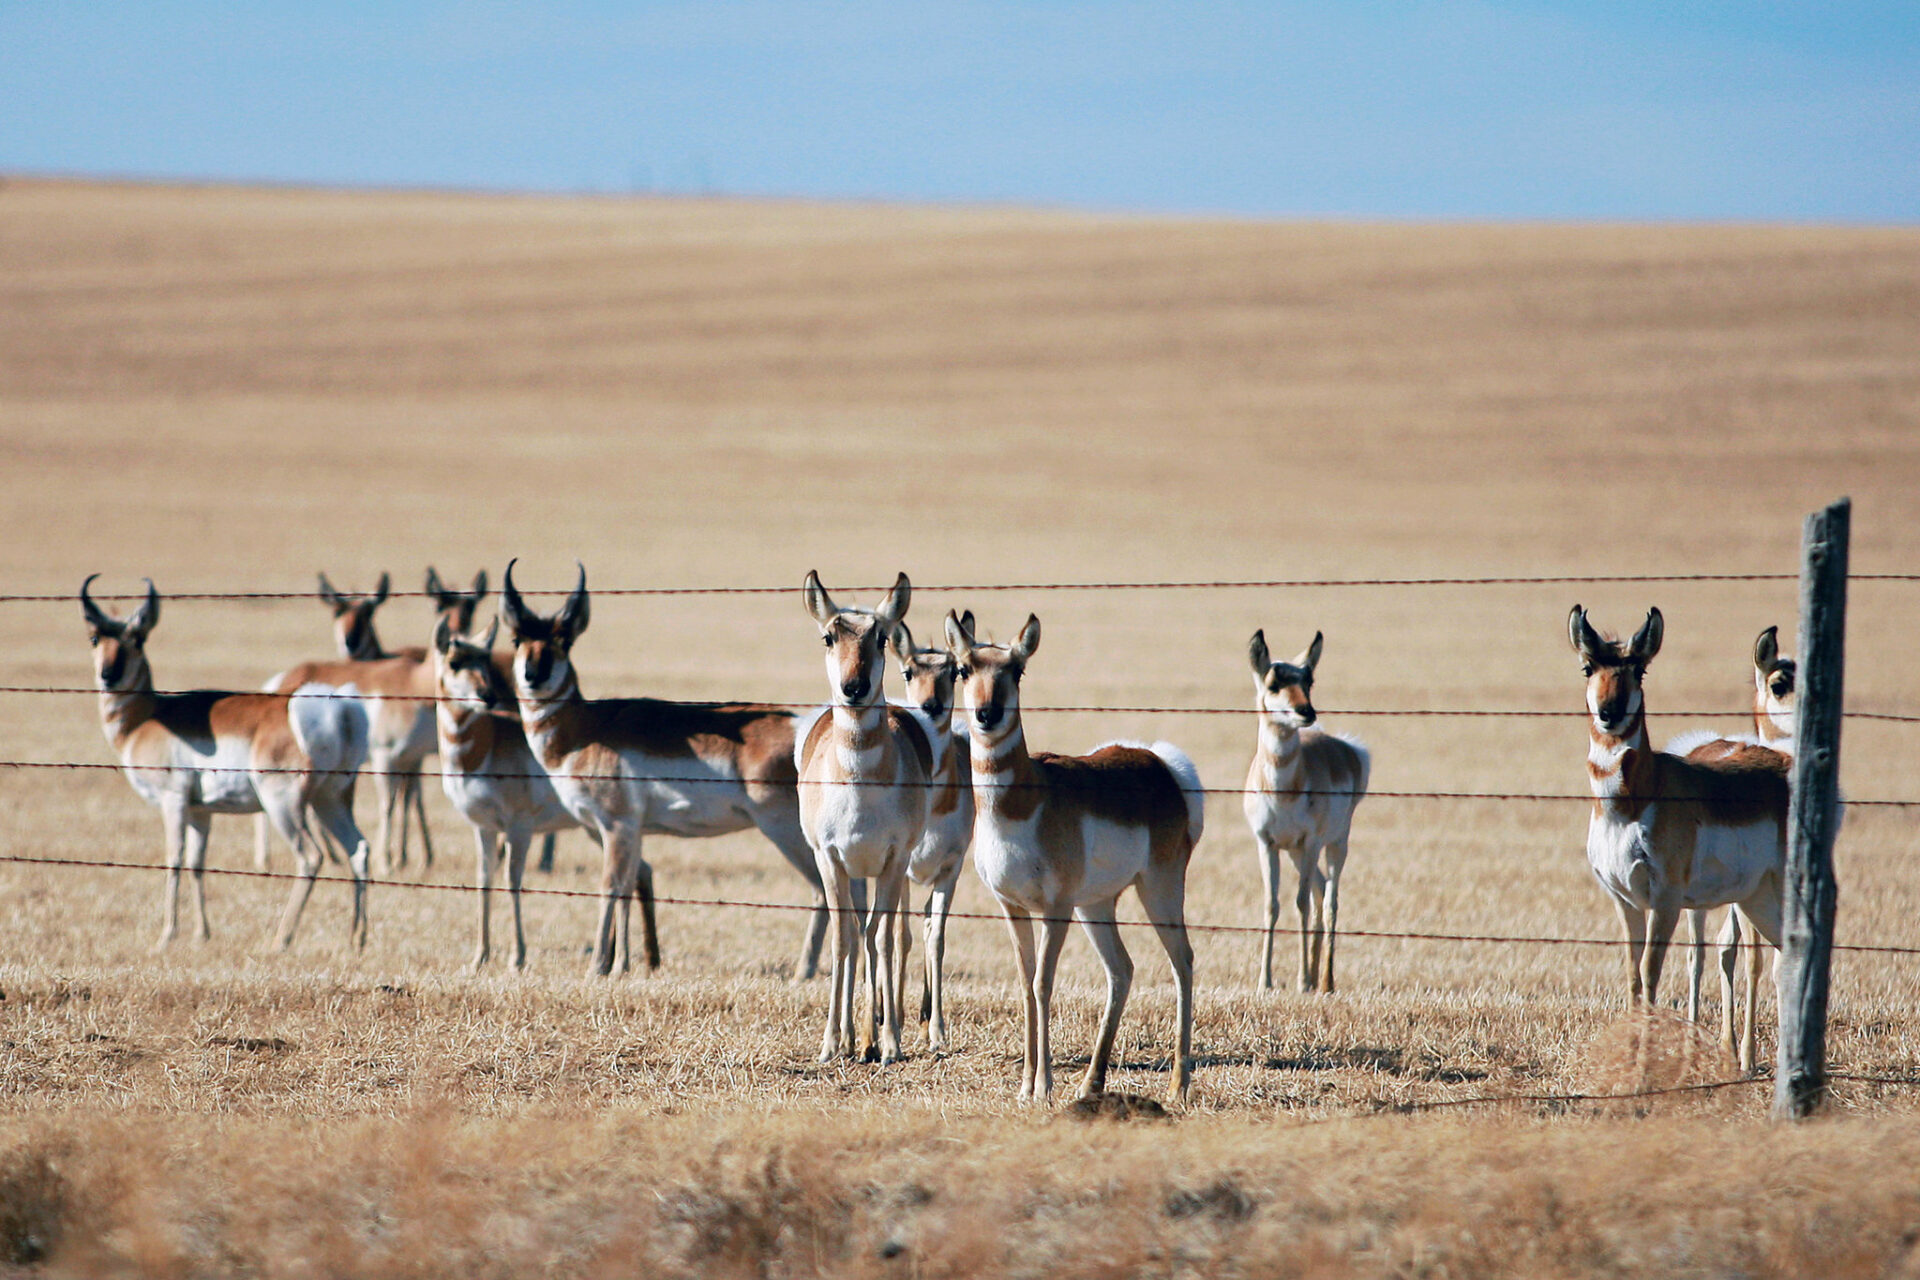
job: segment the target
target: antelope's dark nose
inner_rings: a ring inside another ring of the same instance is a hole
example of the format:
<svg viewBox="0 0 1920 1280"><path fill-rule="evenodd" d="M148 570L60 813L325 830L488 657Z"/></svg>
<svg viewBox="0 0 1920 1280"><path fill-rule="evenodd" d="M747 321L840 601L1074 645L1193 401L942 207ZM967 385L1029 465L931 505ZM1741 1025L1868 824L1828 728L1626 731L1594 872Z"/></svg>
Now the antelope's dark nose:
<svg viewBox="0 0 1920 1280"><path fill-rule="evenodd" d="M921 710L937 723L945 713L945 708L939 700L932 700L921 703Z"/></svg>
<svg viewBox="0 0 1920 1280"><path fill-rule="evenodd" d="M997 726L1003 713L1000 705L996 703L989 703L976 708L973 713L976 724L982 729L991 730Z"/></svg>
<svg viewBox="0 0 1920 1280"><path fill-rule="evenodd" d="M864 674L842 682L841 691L844 697L851 703L863 702L869 694L871 686L868 678Z"/></svg>
<svg viewBox="0 0 1920 1280"><path fill-rule="evenodd" d="M1297 714L1303 726L1311 726L1317 721L1317 714L1313 707L1309 705L1297 708Z"/></svg>

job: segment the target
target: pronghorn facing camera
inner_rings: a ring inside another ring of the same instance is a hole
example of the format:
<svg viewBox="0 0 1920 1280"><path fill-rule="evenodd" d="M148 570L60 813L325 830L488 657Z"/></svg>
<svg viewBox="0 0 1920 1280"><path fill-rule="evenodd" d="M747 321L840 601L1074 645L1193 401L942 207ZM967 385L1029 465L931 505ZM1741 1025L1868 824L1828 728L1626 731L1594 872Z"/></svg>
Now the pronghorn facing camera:
<svg viewBox="0 0 1920 1280"><path fill-rule="evenodd" d="M1664 625L1659 609L1651 609L1641 629L1625 644L1602 639L1578 604L1569 614L1569 637L1585 672L1590 741L1587 766L1594 797L1587 841L1589 865L1620 913L1628 945L1631 1002L1653 1004L1665 955L1681 911L1734 904L1768 943L1779 946L1789 758L1768 748L1744 743L1700 760L1650 749L1643 689L1645 670L1661 647Z"/></svg>
<svg viewBox="0 0 1920 1280"><path fill-rule="evenodd" d="M1310 645L1290 662L1272 661L1263 631L1255 631L1249 645L1249 659L1255 681L1259 734L1242 807L1259 849L1266 897L1265 931L1257 984L1264 991L1273 988L1273 945L1279 914L1279 855L1284 849L1296 868L1296 904L1300 925L1299 990L1333 993L1339 890L1354 812L1367 790L1371 754L1359 742L1319 730L1310 694L1324 639L1317 631Z"/></svg>
<svg viewBox="0 0 1920 1280"><path fill-rule="evenodd" d="M433 665L437 688L436 721L445 793L475 829L477 847L478 941L472 964L477 970L490 956L490 891L495 860L504 849L513 925L512 968L523 968L527 953L521 911L521 890L528 848L534 835L578 826L529 748L521 725L510 675L503 671L492 649L499 625L498 619L478 643L456 632L449 616L439 618L433 636Z"/></svg>
<svg viewBox="0 0 1920 1280"><path fill-rule="evenodd" d="M627 897L641 891L648 965L660 961L653 917L651 871L640 854L643 833L708 838L756 826L809 885L815 902L795 976L805 978L813 974L828 918L815 861L799 823L792 715L748 705L683 704L652 699L585 699L570 651L588 624L590 603L583 566L576 586L558 612L546 617L529 611L513 584L511 562L503 579L502 616L514 639L513 676L520 715L529 746L570 814L601 837L604 858L594 968L605 975L615 964L614 912L620 906L620 963L630 966Z"/></svg>
<svg viewBox="0 0 1920 1280"><path fill-rule="evenodd" d="M874 888L864 926L873 1018L878 1027L877 1058L884 1063L901 1059L901 972L895 963L896 921L910 859L926 828L932 766L930 732L911 712L886 705L883 693L886 643L910 605L910 583L904 572L879 608L837 607L813 571L804 582L805 604L823 639L831 700L796 732L801 825L813 853L833 914L829 1010L819 1056L822 1062L859 1052L854 1015L858 971L858 922L853 895L854 881L871 879Z"/></svg>
<svg viewBox="0 0 1920 1280"><path fill-rule="evenodd" d="M295 853L302 873L292 890L277 939L281 950L289 946L323 858L306 819L310 810L349 857L354 879L351 942L363 948L367 936L366 891L368 849L351 813L353 780L367 750L364 711L352 692L312 683L288 696L210 691L157 694L145 644L160 615L160 597L149 580L145 602L123 621L104 613L87 594L95 574L84 582L79 595L92 646L103 728L137 794L161 810L167 839L167 874L160 945L165 946L176 934L179 875L183 866L191 873L198 938L210 936L202 878L212 814L264 812Z"/></svg>
<svg viewBox="0 0 1920 1280"><path fill-rule="evenodd" d="M953 731L956 664L950 650L917 647L906 623L899 623L890 640L905 688L902 704L922 715L929 733L933 763L925 831L909 858L908 880L930 887L925 916L925 981L921 1013L928 1026L929 1048L938 1054L947 1048L944 994L945 933L955 890L972 837L974 814L967 735ZM910 954L910 904L903 902L900 918L900 964L902 988ZM961 627L971 633L974 617L970 611L961 617Z"/></svg>
<svg viewBox="0 0 1920 1280"><path fill-rule="evenodd" d="M1171 962L1177 985L1178 1041L1169 1093L1176 1101L1188 1094L1191 1072L1193 954L1184 922L1185 879L1191 854L1204 829L1204 795L1196 769L1184 752L1170 744L1106 744L1085 757L1028 751L1020 715L1019 692L1024 671L1040 640L1040 621L1031 615L1012 645L980 644L951 612L945 626L968 711L976 817L972 849L977 873L1002 907L1014 942L1026 1000L1021 1098L1046 1102L1052 1093L1049 1028L1053 979L1070 918L1078 919L1107 971L1107 1005L1081 1088L1082 1097L1102 1093L1118 1023L1131 986L1133 967L1116 922L1117 899L1129 886L1134 889ZM1036 955L1033 925L1038 917L1042 941Z"/></svg>

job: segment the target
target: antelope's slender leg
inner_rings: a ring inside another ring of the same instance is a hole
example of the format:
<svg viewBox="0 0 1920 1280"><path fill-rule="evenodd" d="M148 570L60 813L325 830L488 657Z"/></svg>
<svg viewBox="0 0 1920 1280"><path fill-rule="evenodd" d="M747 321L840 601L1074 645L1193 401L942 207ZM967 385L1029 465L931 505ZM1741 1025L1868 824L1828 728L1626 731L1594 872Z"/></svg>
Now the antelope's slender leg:
<svg viewBox="0 0 1920 1280"><path fill-rule="evenodd" d="M1256 985L1258 990L1269 991L1273 989L1273 952L1280 911L1280 881L1279 850L1276 844L1263 836L1257 836L1259 861L1265 899L1265 928Z"/></svg>
<svg viewBox="0 0 1920 1280"><path fill-rule="evenodd" d="M500 837L498 833L490 829L476 826L474 830L476 841L476 865L478 944L471 961L471 967L476 970L483 968L490 957L490 893L494 861Z"/></svg>
<svg viewBox="0 0 1920 1280"><path fill-rule="evenodd" d="M184 796L168 796L161 804L164 835L166 843L165 856L166 874L163 902L163 923L156 949L164 949L176 936L178 895L188 822L188 807Z"/></svg>
<svg viewBox="0 0 1920 1280"><path fill-rule="evenodd" d="M1300 963L1297 986L1302 993L1314 991L1317 980L1319 937L1315 921L1316 881L1319 875L1316 850L1309 848L1287 850L1297 871L1296 904L1300 933Z"/></svg>
<svg viewBox="0 0 1920 1280"><path fill-rule="evenodd" d="M205 862L211 823L211 813L207 810L189 808L186 817L185 865L190 874L196 915L196 941L204 942L210 939L211 933L207 910L204 877Z"/></svg>
<svg viewBox="0 0 1920 1280"><path fill-rule="evenodd" d="M1190 1092L1192 1063L1194 953L1184 920L1185 864L1168 862L1152 866L1140 886L1140 900L1168 957L1175 977L1178 1026L1176 1055L1168 1095L1175 1103L1184 1101Z"/></svg>
<svg viewBox="0 0 1920 1280"><path fill-rule="evenodd" d="M1036 1069L1038 1058L1038 1033L1039 1015L1035 997L1036 954L1032 918L1023 908L1003 903L1003 909L1014 945L1019 972L1024 1011L1022 1077L1019 1096L1023 1101L1035 1099Z"/></svg>
<svg viewBox="0 0 1920 1280"><path fill-rule="evenodd" d="M1335 991L1335 957L1339 903L1339 884L1347 854L1347 841L1343 839L1328 844L1325 849L1325 908L1324 930L1325 938L1319 985L1321 991L1330 994Z"/></svg>
<svg viewBox="0 0 1920 1280"><path fill-rule="evenodd" d="M946 885L936 887L928 903L926 950L928 973L928 994L927 1005L930 1047L935 1052L945 1052L948 1048L945 1015L944 986L944 958L947 923L951 911L956 874Z"/></svg>
<svg viewBox="0 0 1920 1280"><path fill-rule="evenodd" d="M518 971L525 968L527 957L527 947L524 933L521 894L530 840L530 835L521 829L508 833L507 872L514 936L511 967Z"/></svg>
<svg viewBox="0 0 1920 1280"><path fill-rule="evenodd" d="M1038 974L1032 986L1037 1016L1036 1062L1037 1066L1036 1094L1039 1102L1051 1101L1052 1091L1050 1028L1050 1011L1052 991L1059 957L1070 928L1065 907L1051 908L1041 923L1041 945Z"/></svg>
<svg viewBox="0 0 1920 1280"><path fill-rule="evenodd" d="M1107 981L1106 1005L1080 1091L1082 1097L1096 1096L1104 1091L1118 1025L1130 991L1134 967L1124 945L1116 920L1117 898L1077 908L1075 914L1105 969Z"/></svg>
<svg viewBox="0 0 1920 1280"><path fill-rule="evenodd" d="M1615 898L1615 905L1620 917L1627 945L1630 977L1630 1007L1636 1007L1641 1003L1643 989L1642 958L1646 943L1647 914L1625 899Z"/></svg>

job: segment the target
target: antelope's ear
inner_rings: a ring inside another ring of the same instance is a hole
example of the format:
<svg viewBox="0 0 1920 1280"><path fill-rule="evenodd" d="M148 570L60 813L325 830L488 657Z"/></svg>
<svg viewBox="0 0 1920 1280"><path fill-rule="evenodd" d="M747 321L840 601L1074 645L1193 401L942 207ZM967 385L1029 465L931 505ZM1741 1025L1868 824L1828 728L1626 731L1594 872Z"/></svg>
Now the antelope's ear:
<svg viewBox="0 0 1920 1280"><path fill-rule="evenodd" d="M319 572L318 577L318 595L321 600L335 610L336 613L342 612L347 606L333 587L324 572Z"/></svg>
<svg viewBox="0 0 1920 1280"><path fill-rule="evenodd" d="M376 608L385 602L388 597L390 589L390 575L384 570L381 574L371 603Z"/></svg>
<svg viewBox="0 0 1920 1280"><path fill-rule="evenodd" d="M825 629L838 614L839 610L822 584L816 571L810 570L803 584L803 591L806 608L818 625Z"/></svg>
<svg viewBox="0 0 1920 1280"><path fill-rule="evenodd" d="M503 579L500 615L506 623L516 642L529 631L529 625L532 620L512 579L513 568L518 558L509 561Z"/></svg>
<svg viewBox="0 0 1920 1280"><path fill-rule="evenodd" d="M489 582L487 572L484 567L478 570L473 580L470 594L473 603L477 605L487 595Z"/></svg>
<svg viewBox="0 0 1920 1280"><path fill-rule="evenodd" d="M902 621L896 623L887 637L887 641L892 647L896 657L905 666L911 659L915 651L914 638L906 623Z"/></svg>
<svg viewBox="0 0 1920 1280"><path fill-rule="evenodd" d="M1041 627L1037 615L1031 614L1010 649L1010 654L1022 667L1038 647L1041 636Z"/></svg>
<svg viewBox="0 0 1920 1280"><path fill-rule="evenodd" d="M1642 665L1650 662L1660 650L1664 631L1664 623L1662 614L1657 607L1649 609L1646 620L1631 642L1629 651L1634 660Z"/></svg>
<svg viewBox="0 0 1920 1280"><path fill-rule="evenodd" d="M576 561L578 573L576 585L554 620L554 640L564 648L568 648L587 628L590 618L590 599L587 587L587 578L583 563Z"/></svg>
<svg viewBox="0 0 1920 1280"><path fill-rule="evenodd" d="M964 620L950 610L945 620L944 631L950 651L961 665L971 665L974 642L971 632L971 613L969 612Z"/></svg>
<svg viewBox="0 0 1920 1280"><path fill-rule="evenodd" d="M500 626L500 618L497 613L480 645L488 652L491 653L496 642Z"/></svg>
<svg viewBox="0 0 1920 1280"><path fill-rule="evenodd" d="M1609 657L1605 643L1592 627L1582 606L1576 604L1570 612L1568 621L1570 645L1589 663L1599 663Z"/></svg>
<svg viewBox="0 0 1920 1280"><path fill-rule="evenodd" d="M884 627L890 629L891 625L904 619L909 609L911 597L911 586L907 575L903 572L899 572L895 583L887 598L877 611Z"/></svg>
<svg viewBox="0 0 1920 1280"><path fill-rule="evenodd" d="M959 623L969 636L977 635L977 628L974 615L969 608L959 615Z"/></svg>
<svg viewBox="0 0 1920 1280"><path fill-rule="evenodd" d="M1753 653L1753 663L1756 669L1766 673L1778 658L1777 626L1770 626L1758 634Z"/></svg>
<svg viewBox="0 0 1920 1280"><path fill-rule="evenodd" d="M124 634L136 644L142 643L159 620L160 612L160 598L152 581L146 579L147 591L146 598L124 624Z"/></svg>
<svg viewBox="0 0 1920 1280"><path fill-rule="evenodd" d="M444 608L446 604L444 597L449 593L442 583L433 566L427 566L424 589L427 594L435 598L436 607Z"/></svg>
<svg viewBox="0 0 1920 1280"><path fill-rule="evenodd" d="M1302 668L1311 674L1321 655L1323 644L1323 634L1317 630L1315 636L1309 646L1299 655L1295 657L1292 664Z"/></svg>
<svg viewBox="0 0 1920 1280"><path fill-rule="evenodd" d="M1257 681L1264 684L1272 664L1263 628L1256 631L1251 638L1248 647L1249 665Z"/></svg>
<svg viewBox="0 0 1920 1280"><path fill-rule="evenodd" d="M451 622L443 613L437 616L432 638L432 644L435 651L443 656L447 655L451 648L454 632Z"/></svg>

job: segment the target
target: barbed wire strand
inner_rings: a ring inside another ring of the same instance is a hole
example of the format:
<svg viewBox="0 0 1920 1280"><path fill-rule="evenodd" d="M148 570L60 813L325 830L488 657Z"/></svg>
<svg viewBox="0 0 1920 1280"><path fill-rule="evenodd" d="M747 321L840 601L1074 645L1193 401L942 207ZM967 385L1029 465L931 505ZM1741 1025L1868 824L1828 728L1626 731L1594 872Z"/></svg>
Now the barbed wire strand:
<svg viewBox="0 0 1920 1280"><path fill-rule="evenodd" d="M1797 573L1735 573L1727 574L1541 575L1401 577L1310 579L992 583L940 583L915 585L918 592L982 593L1105 591L1155 591L1449 587L1471 586L1783 582L1798 582ZM797 593L801 587L791 586L750 586L590 588L591 595L608 597L771 595ZM164 599L207 601L266 601L318 599L314 591L171 592ZM40 594L0 594L0 603L72 603L78 600L76 593ZM1920 573L1852 573L1850 582L1920 582ZM893 583L835 587L846 593L881 593L891 590ZM573 588L519 590L522 597L566 597ZM95 601L140 601L144 592L93 595ZM438 598L426 591L390 591L388 598Z"/></svg>
<svg viewBox="0 0 1920 1280"><path fill-rule="evenodd" d="M1586 719L1591 714L1583 709L1467 708L1320 708L1316 713L1322 717L1510 718ZM209 692L288 699L295 697L363 701L375 698L397 702L461 704L467 700L449 696L416 694L392 695L358 691L349 693L334 687L325 692L254 690L145 690L157 699ZM1022 705L1024 713L1257 716L1253 707ZM591 699L587 701L643 701L690 709L726 709L775 712L810 711L824 705L821 701L701 700L673 700L643 697L635 698ZM0 686L0 695L98 695L102 690L81 686ZM1662 710L1656 713L1660 718L1706 718L1751 719L1752 707L1712 710ZM1920 724L1920 714L1860 711L1843 712L1847 719Z"/></svg>
<svg viewBox="0 0 1920 1280"><path fill-rule="evenodd" d="M1621 939L1573 938L1550 936L1455 934L1341 929L1338 936L1373 940L1513 945L1620 947ZM162 864L0 854L0 864L71 869L195 873L186 867L172 868ZM821 909L813 904L654 895L654 904L705 908L811 912ZM369 876L370 887L395 890L464 893L487 892L478 885L470 883L375 879ZM288 881L309 879L303 872L204 866L200 874L246 880ZM601 899L602 890L522 886L522 895L571 899ZM1870 954L1920 955L1920 947L1835 942L1833 950ZM1185 928L1197 933L1265 935L1264 925L1232 925L1187 921ZM947 920L1002 922L1005 916L988 912L949 911ZM1078 917L1032 916L1035 923L1074 924ZM1705 940L1698 943L1674 941L1668 945L1672 950L1718 946ZM1298 927L1275 926L1276 936L1299 936ZM1124 927L1152 928L1151 921L1119 920ZM1765 943L1740 943L1739 949L1761 949ZM504 881L489 888L511 892ZM331 880L350 881L351 877L327 876Z"/></svg>
<svg viewBox="0 0 1920 1280"><path fill-rule="evenodd" d="M296 767L180 764L132 765L102 762L0 760L0 770L138 771L144 773L183 771L219 775L382 777L428 779L618 781L630 783L733 787L745 785L746 779L724 777L691 778L673 775L580 774L544 771L486 772L472 775L430 769L313 769ZM1423 791L1366 790L1360 799L1593 803L1596 798L1590 793ZM1353 795L1348 789L1283 788L1206 787L1181 789L1184 793L1206 796L1276 795L1284 797ZM953 784L943 781L832 780L796 778L796 786L944 789ZM1849 798L1841 803L1850 808L1920 808L1920 799ZM1700 796L1671 795L1632 798L1641 803L1708 803ZM1051 789L1051 783L1001 783L998 789L1013 791Z"/></svg>

